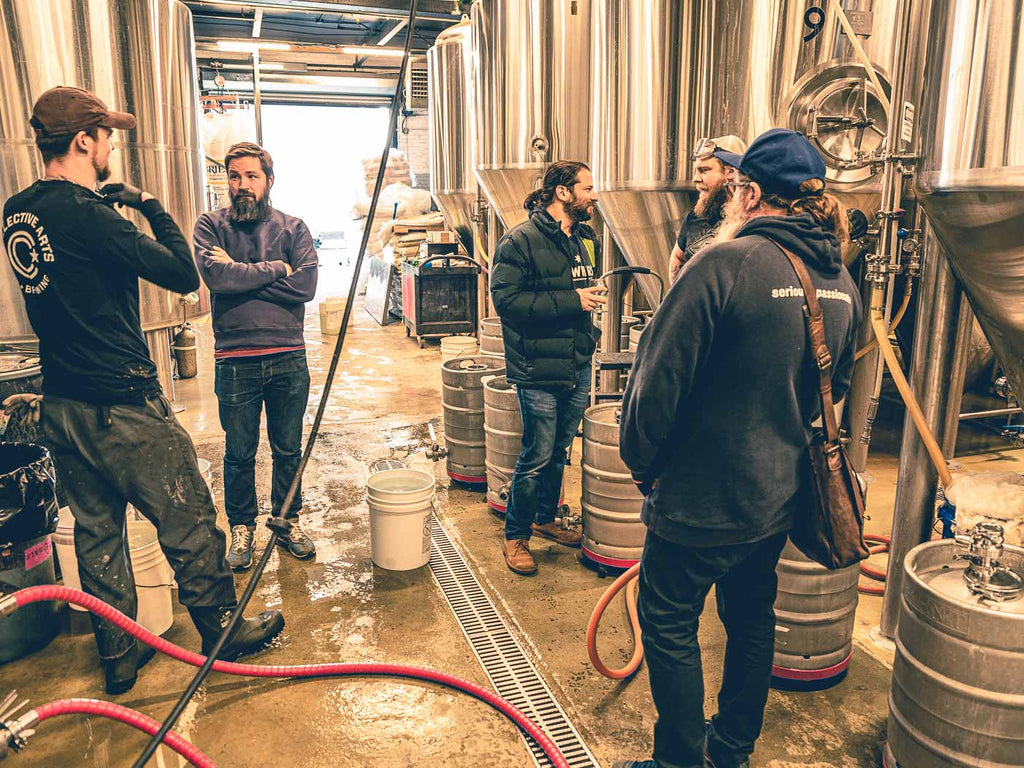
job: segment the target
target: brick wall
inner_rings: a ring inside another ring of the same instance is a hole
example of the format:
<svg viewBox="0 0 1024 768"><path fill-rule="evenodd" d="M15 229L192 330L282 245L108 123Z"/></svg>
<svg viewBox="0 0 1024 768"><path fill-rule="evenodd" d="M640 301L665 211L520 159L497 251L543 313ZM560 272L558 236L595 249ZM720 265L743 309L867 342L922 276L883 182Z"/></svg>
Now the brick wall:
<svg viewBox="0 0 1024 768"><path fill-rule="evenodd" d="M408 117L400 118L398 137L399 148L408 156L411 168L416 177L416 188L429 189L428 115L425 109Z"/></svg>

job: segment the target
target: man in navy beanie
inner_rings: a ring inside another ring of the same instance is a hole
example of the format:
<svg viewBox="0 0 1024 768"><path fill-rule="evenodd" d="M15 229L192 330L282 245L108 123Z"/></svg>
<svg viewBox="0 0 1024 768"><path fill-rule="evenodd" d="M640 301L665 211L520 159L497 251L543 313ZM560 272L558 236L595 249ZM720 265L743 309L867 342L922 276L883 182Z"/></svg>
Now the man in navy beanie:
<svg viewBox="0 0 1024 768"><path fill-rule="evenodd" d="M840 241L848 237L846 212L825 190L825 163L805 137L790 130L773 129L756 138L740 161L717 240L687 263L641 339L622 405L620 453L645 497L642 516L648 531L641 563L638 605L652 693L658 713L653 760L616 762L617 768L745 768L759 735L772 671L775 628L776 566L798 507L813 422L820 415L818 379L805 328L803 290L783 248L796 255L808 269L822 308L833 366L831 381L836 402L846 395L853 367L855 336L860 310L857 288L841 262ZM727 641L717 715L705 724L703 676L697 634L701 611L712 585Z"/></svg>

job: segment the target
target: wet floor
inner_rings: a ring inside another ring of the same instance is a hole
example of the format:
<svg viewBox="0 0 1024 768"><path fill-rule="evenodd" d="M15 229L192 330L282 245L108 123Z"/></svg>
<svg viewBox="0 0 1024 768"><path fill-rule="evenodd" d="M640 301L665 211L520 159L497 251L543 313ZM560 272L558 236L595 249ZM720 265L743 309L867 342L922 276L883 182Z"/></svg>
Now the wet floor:
<svg viewBox="0 0 1024 768"><path fill-rule="evenodd" d="M316 561L300 562L275 552L255 594L252 611L274 606L284 611L288 626L273 646L250 660L270 664L382 661L427 666L486 685L486 680L427 568L396 574L372 566L364 485L373 461L395 457L438 477L441 519L530 653L602 766L620 758L649 756L654 718L645 669L629 682L617 683L598 677L587 661L583 635L592 607L609 582L578 563L575 552L547 543L534 546L541 572L528 580L509 573L500 557L501 523L488 509L480 492L449 486L443 467L427 460L428 423L441 424L439 357L437 342L420 351L397 323L380 328L358 304L353 311L351 332L304 483L303 525L318 544ZM256 681L213 674L192 704L178 729L222 767L291 766L297 767L526 766L533 764L516 730L488 707L461 694L425 684L388 679L358 678L298 682ZM884 735L891 652L872 643L868 634L878 623L880 598L861 597L851 673L838 687L818 693L772 692L765 717L765 730L751 764L757 768L876 766ZM9 759L10 766L76 766L99 768L130 766L145 740L126 727L95 718L69 717L43 724L27 751ZM42 651L0 668L0 692L15 687L35 704L67 697L105 698L91 634L61 635ZM214 496L221 502L223 448L212 387L212 350L203 344L199 378L177 383L177 402L188 407L179 417L194 437L199 455L212 461ZM160 720L190 679L192 669L160 656L142 671L136 688L115 700ZM873 456L869 532L888 533L896 471L894 457ZM713 712L725 635L710 602L702 627L708 713ZM314 388L307 416L307 430L323 386L334 338L321 338L315 308L307 316L307 343ZM631 652L622 603L608 610L601 637L602 655L613 664L626 663ZM179 606L167 639L198 650L198 636ZM270 454L263 444L258 459L258 495L265 513L269 505ZM579 445L567 474L567 500L579 505ZM326 268L320 294L341 293L345 272ZM1013 452L968 459L1002 469L1020 464ZM164 750L152 766L178 766L178 759ZM269 530L258 527L257 550L267 542ZM249 575L240 573L235 582L240 592Z"/></svg>

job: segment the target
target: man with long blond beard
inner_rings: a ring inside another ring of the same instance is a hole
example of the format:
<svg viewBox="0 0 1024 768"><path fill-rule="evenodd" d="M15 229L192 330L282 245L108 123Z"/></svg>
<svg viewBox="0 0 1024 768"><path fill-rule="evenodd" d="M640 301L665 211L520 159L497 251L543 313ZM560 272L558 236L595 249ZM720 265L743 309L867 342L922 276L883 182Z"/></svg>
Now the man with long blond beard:
<svg viewBox="0 0 1024 768"><path fill-rule="evenodd" d="M673 283L684 264L713 241L722 218L722 209L729 198L725 186L738 165L746 146L738 137L731 135L710 139L701 139L697 144L691 157L694 163L693 181L698 192L698 198L690 212L686 216L670 258L670 275Z"/></svg>
<svg viewBox="0 0 1024 768"><path fill-rule="evenodd" d="M697 254L668 293L641 339L623 402L619 452L645 498L641 516L648 529L641 563L638 605L652 695L658 712L653 760L616 762L618 768L746 768L761 730L774 653L776 565L802 499L813 421L820 415L819 380L805 328L803 290L786 250L805 265L820 300L831 359L826 363L836 401L846 395L853 368L855 335L860 309L857 289L841 260L840 241L847 237L847 216L837 201L825 192L825 163L808 139L792 131L774 128L756 139L741 159L717 241ZM697 633L705 598L713 585L727 640L717 714L705 725L703 677Z"/></svg>

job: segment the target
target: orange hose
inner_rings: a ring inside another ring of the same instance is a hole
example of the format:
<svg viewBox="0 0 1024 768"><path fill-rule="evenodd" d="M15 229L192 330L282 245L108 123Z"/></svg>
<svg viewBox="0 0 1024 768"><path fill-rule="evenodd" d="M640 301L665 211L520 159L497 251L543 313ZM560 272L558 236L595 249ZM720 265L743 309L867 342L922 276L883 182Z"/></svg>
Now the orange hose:
<svg viewBox="0 0 1024 768"><path fill-rule="evenodd" d="M890 538L886 536L882 536L873 534L865 534L863 538L867 542L876 542L875 546L869 546L868 550L871 555L886 553L889 551ZM864 563L860 564L860 570L863 575L881 582L886 582L886 572L871 568ZM885 590L884 586L876 586L860 585L857 590L863 594L874 595L879 596L883 595Z"/></svg>
<svg viewBox="0 0 1024 768"><path fill-rule="evenodd" d="M588 656L595 669L605 677L615 680L630 678L638 669L643 659L643 648L641 640L641 630L637 607L637 593L640 564L637 563L624 572L611 584L598 601L589 620L586 639ZM611 669L601 661L597 648L597 631L604 612L611 601L625 586L626 590L626 605L632 627L634 642L633 656L625 667L618 669Z"/></svg>

